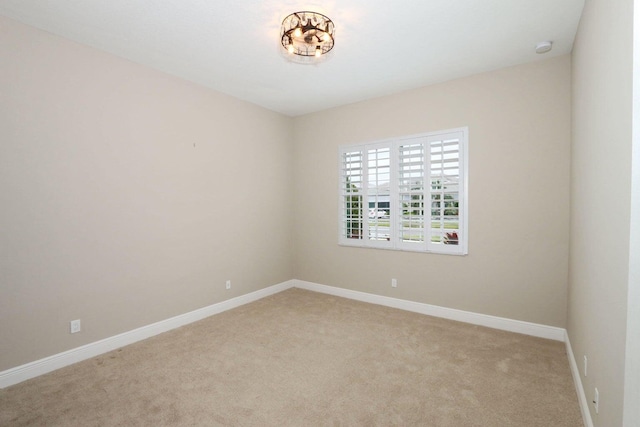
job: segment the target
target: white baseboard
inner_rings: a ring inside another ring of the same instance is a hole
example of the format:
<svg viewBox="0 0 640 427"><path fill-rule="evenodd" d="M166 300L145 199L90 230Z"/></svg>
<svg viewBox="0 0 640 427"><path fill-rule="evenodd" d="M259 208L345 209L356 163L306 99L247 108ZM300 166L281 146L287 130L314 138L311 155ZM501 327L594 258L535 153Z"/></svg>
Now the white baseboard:
<svg viewBox="0 0 640 427"><path fill-rule="evenodd" d="M388 297L324 285L294 279L294 287L351 299L405 310L447 319L518 333L565 342L570 367L576 390L585 427L593 427L593 423L580 377L580 373L575 361L566 329L476 313Z"/></svg>
<svg viewBox="0 0 640 427"><path fill-rule="evenodd" d="M592 427L594 426L589 407L589 404L585 394L581 379L581 374L576 362L569 338L568 333L565 333L565 343L571 371L574 382L583 419L585 427Z"/></svg>
<svg viewBox="0 0 640 427"><path fill-rule="evenodd" d="M566 329L527 322L498 317L416 302L334 287L298 280L294 280L295 287L351 299L405 310L418 313L492 328L560 341L565 341Z"/></svg>
<svg viewBox="0 0 640 427"><path fill-rule="evenodd" d="M208 317L243 305L283 291L294 286L295 282L292 280L237 297L177 316L145 326L111 337L60 353L26 364L0 372L0 388L4 388L55 370L105 353Z"/></svg>
<svg viewBox="0 0 640 427"><path fill-rule="evenodd" d="M234 298L146 326L38 360L0 372L0 388L4 388L55 370L99 355L211 316L243 305L294 287L380 305L502 330L565 342L566 333L564 329L526 322L442 307L329 286L294 279L254 292Z"/></svg>

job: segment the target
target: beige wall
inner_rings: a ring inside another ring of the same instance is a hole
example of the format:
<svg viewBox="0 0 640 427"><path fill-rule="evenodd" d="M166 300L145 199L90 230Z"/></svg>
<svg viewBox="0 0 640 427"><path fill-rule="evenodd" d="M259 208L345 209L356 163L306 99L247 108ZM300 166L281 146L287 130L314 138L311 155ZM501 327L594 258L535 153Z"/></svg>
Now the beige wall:
<svg viewBox="0 0 640 427"><path fill-rule="evenodd" d="M291 143L291 119L152 70L82 46L0 17L0 371L292 278ZM69 320L81 318L84 331L73 335L68 333ZM232 290L224 290L225 279L232 279Z"/></svg>
<svg viewBox="0 0 640 427"><path fill-rule="evenodd" d="M640 394L640 0L634 0L633 47L633 108L632 112L633 122L632 126L633 130L631 208L629 274L629 283L627 321L627 330L625 374L624 411L624 422L626 426L632 426L640 420Z"/></svg>
<svg viewBox="0 0 640 427"><path fill-rule="evenodd" d="M296 118L294 124L295 154L296 227L295 238L295 277L302 280L486 314L565 328L567 296L569 218L570 96L570 56L563 56L530 64L504 69ZM462 126L469 126L469 255L465 257L344 247L338 246L338 146ZM390 288L391 278L398 278L398 289Z"/></svg>
<svg viewBox="0 0 640 427"><path fill-rule="evenodd" d="M633 0L587 0L574 46L573 59L573 111L571 240L568 333L580 371L583 366L583 354L588 356L588 376L582 380L588 402L593 400L595 386L600 390L599 415L590 406L595 426L622 426L625 352L630 251L629 246L631 185L632 55Z"/></svg>

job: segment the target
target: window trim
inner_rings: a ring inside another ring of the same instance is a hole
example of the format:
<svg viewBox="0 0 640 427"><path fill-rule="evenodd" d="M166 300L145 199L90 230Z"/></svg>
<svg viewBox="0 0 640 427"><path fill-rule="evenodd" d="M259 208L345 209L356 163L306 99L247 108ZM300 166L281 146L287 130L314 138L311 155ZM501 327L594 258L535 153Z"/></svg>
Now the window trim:
<svg viewBox="0 0 640 427"><path fill-rule="evenodd" d="M468 166L469 162L468 143L468 126L423 133L362 143L340 145L338 151L338 244L342 246L443 254L468 255ZM430 173L431 157L430 153L431 141L454 137L459 139L458 156L458 171L460 178L458 182L459 233L457 246L431 242L431 191ZM429 147L429 151L425 153L424 165L425 185L423 185L423 195L425 214L429 208L428 225L424 229L425 236L422 242L409 242L398 239L399 227L398 208L400 201L399 196L400 192L398 183L399 171L399 146L411 141L423 143L425 148ZM369 210L368 199L368 154L369 150L389 147L390 151L390 190L389 198L390 208L389 240L379 240L369 239L369 222L366 214ZM363 238L347 238L343 223L346 219L344 201L346 194L344 190L344 154L353 152L362 152L362 170L363 182L360 205L362 224L361 233Z"/></svg>

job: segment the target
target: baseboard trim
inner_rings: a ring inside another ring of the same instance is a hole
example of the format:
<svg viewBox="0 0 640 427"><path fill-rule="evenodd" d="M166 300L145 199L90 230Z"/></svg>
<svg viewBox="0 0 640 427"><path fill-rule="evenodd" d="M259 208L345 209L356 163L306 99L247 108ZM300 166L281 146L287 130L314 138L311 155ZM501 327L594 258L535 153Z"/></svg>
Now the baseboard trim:
<svg viewBox="0 0 640 427"><path fill-rule="evenodd" d="M477 325L559 341L565 342L571 372L574 382L585 427L594 427L585 393L581 382L580 375L571 346L568 334L565 329L538 324L465 311L372 294L298 280L294 280L294 286L298 288L390 307Z"/></svg>
<svg viewBox="0 0 640 427"><path fill-rule="evenodd" d="M592 420L588 401L586 397L581 379L580 371L577 365L576 360L571 345L568 334L565 330L565 343L571 371L574 382L583 419L585 427L594 427L593 420Z"/></svg>
<svg viewBox="0 0 640 427"><path fill-rule="evenodd" d="M568 340L565 329L487 315L383 296L294 279L202 308L117 335L0 372L0 389L4 388L55 370L99 355L214 315L258 300L294 287L360 301L472 324L559 341ZM572 354L569 361L576 365ZM583 387L576 385L579 394ZM577 376L572 370L575 382ZM587 401L582 390L583 400Z"/></svg>
<svg viewBox="0 0 640 427"><path fill-rule="evenodd" d="M227 300L139 328L76 348L0 372L0 389L7 387L55 370L99 355L197 321L228 310L250 303L293 287L295 282L291 280Z"/></svg>
<svg viewBox="0 0 640 427"><path fill-rule="evenodd" d="M493 316L416 302L334 287L294 279L294 287L351 299L405 310L423 314L487 327L559 341L565 341L566 330L561 328L527 322Z"/></svg>

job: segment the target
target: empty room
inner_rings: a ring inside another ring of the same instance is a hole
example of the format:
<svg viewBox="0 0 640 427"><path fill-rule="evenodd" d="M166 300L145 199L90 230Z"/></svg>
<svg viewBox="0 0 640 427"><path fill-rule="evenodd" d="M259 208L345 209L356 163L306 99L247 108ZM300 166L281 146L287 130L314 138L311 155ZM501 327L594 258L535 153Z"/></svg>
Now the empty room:
<svg viewBox="0 0 640 427"><path fill-rule="evenodd" d="M0 426L200 425L205 426L640 426L640 89L640 6L636 0L442 0L393 2L354 0L335 2L182 0L79 1L0 0Z"/></svg>

